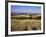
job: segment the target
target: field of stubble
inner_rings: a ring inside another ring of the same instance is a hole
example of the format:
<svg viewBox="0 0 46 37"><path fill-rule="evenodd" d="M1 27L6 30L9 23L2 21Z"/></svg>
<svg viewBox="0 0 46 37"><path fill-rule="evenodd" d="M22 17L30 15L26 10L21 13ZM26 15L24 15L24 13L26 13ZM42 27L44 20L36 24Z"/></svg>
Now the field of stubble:
<svg viewBox="0 0 46 37"><path fill-rule="evenodd" d="M11 19L11 31L23 31L34 30L40 30L41 28L41 20L39 19L13 19L15 18Z"/></svg>

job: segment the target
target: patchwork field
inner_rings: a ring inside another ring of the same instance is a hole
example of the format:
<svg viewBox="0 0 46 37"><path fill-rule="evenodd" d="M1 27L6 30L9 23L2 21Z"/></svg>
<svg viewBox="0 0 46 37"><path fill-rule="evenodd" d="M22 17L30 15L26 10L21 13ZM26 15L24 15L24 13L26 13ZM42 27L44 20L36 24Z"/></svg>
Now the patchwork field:
<svg viewBox="0 0 46 37"><path fill-rule="evenodd" d="M39 19L15 19L15 17L13 18L12 16L11 23L11 31L23 31L34 30L40 30L41 28L41 20Z"/></svg>

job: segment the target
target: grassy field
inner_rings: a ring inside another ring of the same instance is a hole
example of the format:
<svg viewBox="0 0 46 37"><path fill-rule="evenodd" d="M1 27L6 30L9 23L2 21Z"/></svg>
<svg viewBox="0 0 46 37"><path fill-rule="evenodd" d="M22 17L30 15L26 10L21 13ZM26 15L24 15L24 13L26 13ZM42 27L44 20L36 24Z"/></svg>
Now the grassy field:
<svg viewBox="0 0 46 37"><path fill-rule="evenodd" d="M40 30L41 28L41 19L15 19L15 17L11 19L11 31L23 31L34 30Z"/></svg>

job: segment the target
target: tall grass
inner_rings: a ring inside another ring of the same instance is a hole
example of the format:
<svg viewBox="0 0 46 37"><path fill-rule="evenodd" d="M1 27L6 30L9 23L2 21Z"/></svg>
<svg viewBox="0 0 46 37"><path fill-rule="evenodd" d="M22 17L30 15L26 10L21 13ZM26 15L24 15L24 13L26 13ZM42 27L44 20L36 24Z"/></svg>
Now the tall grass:
<svg viewBox="0 0 46 37"><path fill-rule="evenodd" d="M36 29L36 30L40 30L41 28L41 20L31 19L11 19L11 31L22 31L33 30L33 27L37 28Z"/></svg>

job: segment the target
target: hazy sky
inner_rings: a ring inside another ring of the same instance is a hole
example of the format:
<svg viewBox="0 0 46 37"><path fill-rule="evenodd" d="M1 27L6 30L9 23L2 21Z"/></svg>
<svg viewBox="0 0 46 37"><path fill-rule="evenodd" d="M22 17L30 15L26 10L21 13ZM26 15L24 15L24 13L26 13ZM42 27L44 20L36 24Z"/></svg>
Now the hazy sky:
<svg viewBox="0 0 46 37"><path fill-rule="evenodd" d="M11 12L20 13L41 13L41 7L39 6L25 6L15 5L11 5Z"/></svg>

